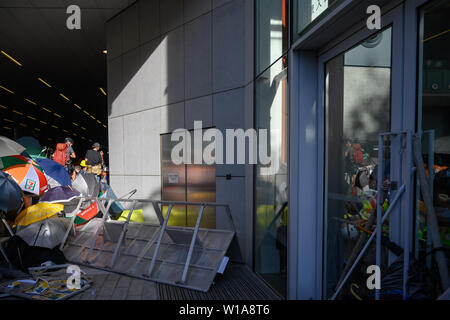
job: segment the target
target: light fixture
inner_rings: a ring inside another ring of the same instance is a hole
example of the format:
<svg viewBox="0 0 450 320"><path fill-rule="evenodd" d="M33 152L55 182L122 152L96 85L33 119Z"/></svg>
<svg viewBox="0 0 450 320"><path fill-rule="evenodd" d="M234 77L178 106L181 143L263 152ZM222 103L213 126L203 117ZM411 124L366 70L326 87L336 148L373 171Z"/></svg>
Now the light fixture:
<svg viewBox="0 0 450 320"><path fill-rule="evenodd" d="M0 88L12 94L14 94L14 92L2 86L0 86Z"/></svg>
<svg viewBox="0 0 450 320"><path fill-rule="evenodd" d="M0 51L3 55L4 55L9 59L18 65L22 67L22 64L20 63L5 52L4 51Z"/></svg>
<svg viewBox="0 0 450 320"><path fill-rule="evenodd" d="M65 100L70 101L70 99L66 97L66 96L61 93L60 92L60 96L64 98Z"/></svg>
<svg viewBox="0 0 450 320"><path fill-rule="evenodd" d="M54 125L52 125L53 128L58 129L58 127Z"/></svg>
<svg viewBox="0 0 450 320"><path fill-rule="evenodd" d="M42 107L42 109L50 113L52 112L52 111L44 107Z"/></svg>
<svg viewBox="0 0 450 320"><path fill-rule="evenodd" d="M82 111L89 116L90 114L85 110Z"/></svg>
<svg viewBox="0 0 450 320"><path fill-rule="evenodd" d="M73 133L73 136L79 136L75 133Z"/></svg>
<svg viewBox="0 0 450 320"><path fill-rule="evenodd" d="M104 123L103 126L104 128L108 128L107 127Z"/></svg>
<svg viewBox="0 0 450 320"><path fill-rule="evenodd" d="M103 124L98 120L96 121L100 124Z"/></svg>
<svg viewBox="0 0 450 320"><path fill-rule="evenodd" d="M69 132L65 129L63 129L63 132L67 133Z"/></svg>
<svg viewBox="0 0 450 320"><path fill-rule="evenodd" d="M86 128L85 127L81 127L82 130L86 130Z"/></svg>
<svg viewBox="0 0 450 320"><path fill-rule="evenodd" d="M27 99L24 100L26 101L36 106L37 106L37 102L36 104L34 101Z"/></svg>
<svg viewBox="0 0 450 320"><path fill-rule="evenodd" d="M94 120L96 120L94 116L90 115L90 117Z"/></svg>
<svg viewBox="0 0 450 320"><path fill-rule="evenodd" d="M37 79L48 87L51 88L51 85L50 85L42 79L40 78Z"/></svg>
<svg viewBox="0 0 450 320"><path fill-rule="evenodd" d="M107 96L106 92L102 89L104 88L99 87L101 88L99 88L102 93L106 96Z"/></svg>
<svg viewBox="0 0 450 320"><path fill-rule="evenodd" d="M38 131L42 131L38 128L33 129L35 130Z"/></svg>
<svg viewBox="0 0 450 320"><path fill-rule="evenodd" d="M24 127L28 127L28 125L21 123L19 123L19 125Z"/></svg>
<svg viewBox="0 0 450 320"><path fill-rule="evenodd" d="M16 110L13 110L14 113L21 115L22 115L24 114Z"/></svg>
<svg viewBox="0 0 450 320"><path fill-rule="evenodd" d="M56 113L52 113L57 117L62 118L59 114Z"/></svg>
<svg viewBox="0 0 450 320"><path fill-rule="evenodd" d="M103 50L103 52L102 50L103 54L107 54L107 50Z"/></svg>
<svg viewBox="0 0 450 320"><path fill-rule="evenodd" d="M73 121L73 125L78 126L78 124L74 122Z"/></svg>
<svg viewBox="0 0 450 320"><path fill-rule="evenodd" d="M78 109L82 110L82 109L79 105L75 104L74 104Z"/></svg>
<svg viewBox="0 0 450 320"><path fill-rule="evenodd" d="M4 118L3 120L7 122L13 123L15 121L13 121L9 119Z"/></svg>
<svg viewBox="0 0 450 320"><path fill-rule="evenodd" d="M2 105L0 105L0 108L7 109L7 107Z"/></svg>
<svg viewBox="0 0 450 320"><path fill-rule="evenodd" d="M31 116L28 116L26 117L32 120L37 120L37 119Z"/></svg>
<svg viewBox="0 0 450 320"><path fill-rule="evenodd" d="M2 128L9 130L13 130L9 127L5 126Z"/></svg>
<svg viewBox="0 0 450 320"><path fill-rule="evenodd" d="M41 123L45 125L49 124L48 123L44 121L40 120L40 124Z"/></svg>

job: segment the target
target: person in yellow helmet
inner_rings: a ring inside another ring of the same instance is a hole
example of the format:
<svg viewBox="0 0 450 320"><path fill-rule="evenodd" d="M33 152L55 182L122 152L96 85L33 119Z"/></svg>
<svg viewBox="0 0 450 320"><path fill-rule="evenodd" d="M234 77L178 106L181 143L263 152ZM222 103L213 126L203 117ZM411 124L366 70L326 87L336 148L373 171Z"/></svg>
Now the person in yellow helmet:
<svg viewBox="0 0 450 320"><path fill-rule="evenodd" d="M77 174L85 174L87 171L87 166L85 160L83 160L81 161L79 166L75 166L75 170Z"/></svg>

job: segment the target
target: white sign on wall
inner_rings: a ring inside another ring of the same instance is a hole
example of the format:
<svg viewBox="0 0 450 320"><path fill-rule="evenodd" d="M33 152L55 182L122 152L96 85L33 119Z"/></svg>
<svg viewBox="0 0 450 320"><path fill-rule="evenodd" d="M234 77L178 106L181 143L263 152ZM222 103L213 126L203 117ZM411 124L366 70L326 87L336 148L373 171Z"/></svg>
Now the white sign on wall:
<svg viewBox="0 0 450 320"><path fill-rule="evenodd" d="M169 184L178 184L179 180L179 177L177 173L169 173L168 176L168 180Z"/></svg>
<svg viewBox="0 0 450 320"><path fill-rule="evenodd" d="M318 16L328 8L328 0L311 0L311 21L315 20Z"/></svg>

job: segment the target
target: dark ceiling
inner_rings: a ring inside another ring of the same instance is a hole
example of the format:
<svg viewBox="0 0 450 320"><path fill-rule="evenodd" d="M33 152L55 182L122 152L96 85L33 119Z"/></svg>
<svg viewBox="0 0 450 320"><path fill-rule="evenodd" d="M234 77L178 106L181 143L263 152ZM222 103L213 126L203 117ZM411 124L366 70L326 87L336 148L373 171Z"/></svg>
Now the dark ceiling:
<svg viewBox="0 0 450 320"><path fill-rule="evenodd" d="M135 0L0 0L0 134L15 139L28 135L35 136L43 146L54 147L56 142L60 142L69 135L75 140L75 150L90 148L93 141L99 141L102 145L107 146L107 98L100 88L107 92L106 56L103 52L106 48L105 22L130 4ZM70 5L78 5L81 9L81 30L69 30L66 25L66 21L70 15L65 12ZM46 82L50 87L39 80L39 78ZM79 155L86 151L80 150Z"/></svg>

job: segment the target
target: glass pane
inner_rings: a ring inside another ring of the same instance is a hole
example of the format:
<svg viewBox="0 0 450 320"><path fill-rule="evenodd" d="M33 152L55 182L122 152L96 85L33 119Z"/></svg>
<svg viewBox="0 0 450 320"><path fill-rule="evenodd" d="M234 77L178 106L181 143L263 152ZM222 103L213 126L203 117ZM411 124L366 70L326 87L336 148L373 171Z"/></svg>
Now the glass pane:
<svg viewBox="0 0 450 320"><path fill-rule="evenodd" d="M256 9L255 13L256 29L255 75L258 75L283 55L283 53L287 48L287 17L286 13L287 3L288 0L256 0L255 5Z"/></svg>
<svg viewBox="0 0 450 320"><path fill-rule="evenodd" d="M327 14L324 12L333 5L339 2L341 0L293 0L294 20L294 42L297 37L297 35L305 29L314 21L319 18L323 14Z"/></svg>
<svg viewBox="0 0 450 320"><path fill-rule="evenodd" d="M349 260L359 237L364 231L372 211L376 206L376 198L378 150L378 134L390 131L391 61L391 29L388 29L329 61L326 65L326 164L325 172L326 184L324 235L325 250L324 255L324 289L328 297L332 293L342 276L346 266L353 264ZM374 252L370 252L362 263L374 258ZM383 169L386 177L389 172L389 160ZM389 159L389 146L387 145L385 158Z"/></svg>
<svg viewBox="0 0 450 320"><path fill-rule="evenodd" d="M419 94L419 104L421 104L421 128L423 132L422 151L428 175L430 179L434 198L434 204L438 220L441 239L443 246L450 249L450 128L449 124L450 118L450 25L448 17L450 13L450 1L438 1L434 6L424 10L423 19L421 46L422 58L420 62L423 67L422 87ZM431 246L431 239L427 235L426 218L423 201L419 195L418 200L417 243L419 255L423 255Z"/></svg>
<svg viewBox="0 0 450 320"><path fill-rule="evenodd" d="M268 281L281 295L286 295L286 265L287 243L287 151L287 93L286 58L280 59L256 80L256 130L265 129L268 133L268 141L261 141L262 137L260 133L259 151L264 147L271 156L272 162L268 165L257 164L256 168L255 187L256 191L255 198L256 213L255 218L255 271Z"/></svg>

